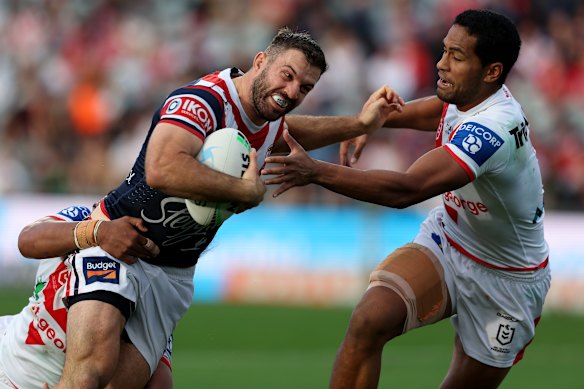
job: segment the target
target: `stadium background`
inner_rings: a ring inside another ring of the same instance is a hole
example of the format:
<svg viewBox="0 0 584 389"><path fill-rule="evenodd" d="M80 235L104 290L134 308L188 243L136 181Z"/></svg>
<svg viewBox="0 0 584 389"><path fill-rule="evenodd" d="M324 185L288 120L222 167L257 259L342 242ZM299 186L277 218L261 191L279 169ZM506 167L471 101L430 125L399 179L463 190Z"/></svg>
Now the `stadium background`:
<svg viewBox="0 0 584 389"><path fill-rule="evenodd" d="M318 114L356 114L371 90L386 82L408 99L432 93L435 81L434 64L440 52L442 39L453 17L464 8L481 6L504 12L517 22L523 41L522 53L507 83L523 106L530 123L546 186L546 236L551 246L552 288L536 340L502 387L561 388L583 387L584 338L581 331L584 320L584 248L581 243L584 221L584 4L580 1L517 0L513 1L361 0L131 1L6 0L0 3L0 294L0 315L17 312L32 289L35 263L19 256L15 242L20 228L34 219L73 203L89 205L125 177L141 144L154 109L174 87L208 72L230 66L248 67L253 54L265 46L277 28L285 25L312 33L322 45L331 67L298 112ZM194 305L175 333L175 387L325 388L334 354L344 332L351 310L366 284L368 271L389 251L412 238L423 215L436 199L404 211L393 211L349 200L310 185L292 192L227 222L197 269ZM386 351L381 387L436 387L448 366L453 336L447 321L431 329L413 332ZM373 136L359 168L403 169L432 145L433 135L397 130L381 131ZM318 158L336 161L335 146L313 152Z"/></svg>

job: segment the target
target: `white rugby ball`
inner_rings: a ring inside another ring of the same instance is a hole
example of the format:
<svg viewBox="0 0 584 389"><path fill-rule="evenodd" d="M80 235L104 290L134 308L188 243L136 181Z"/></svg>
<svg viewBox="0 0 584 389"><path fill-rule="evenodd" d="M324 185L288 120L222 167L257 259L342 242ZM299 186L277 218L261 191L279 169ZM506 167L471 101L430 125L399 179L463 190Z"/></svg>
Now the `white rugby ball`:
<svg viewBox="0 0 584 389"><path fill-rule="evenodd" d="M236 177L241 177L245 172L250 163L249 155L251 150L251 145L243 133L237 129L229 128L224 128L215 131L207 136L197 157L198 161L211 168L226 174ZM200 200L185 199L187 209L193 219L200 225L209 225L218 226L234 214L235 207L232 203L219 203Z"/></svg>

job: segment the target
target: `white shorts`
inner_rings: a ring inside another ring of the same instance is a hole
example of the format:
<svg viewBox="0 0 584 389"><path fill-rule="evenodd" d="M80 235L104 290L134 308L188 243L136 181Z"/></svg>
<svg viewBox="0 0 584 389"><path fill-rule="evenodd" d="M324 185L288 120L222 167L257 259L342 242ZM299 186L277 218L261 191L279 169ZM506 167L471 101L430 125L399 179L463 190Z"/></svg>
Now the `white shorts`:
<svg viewBox="0 0 584 389"><path fill-rule="evenodd" d="M502 368L510 367L523 356L523 351L535 335L535 327L541 315L544 301L550 286L551 278L549 267L530 272L514 272L497 270L481 265L462 254L447 242L441 224L443 213L441 207L430 211L428 218L424 221L414 242L428 248L436 255L443 267L447 287L451 301L453 315L451 319L466 354L472 358L490 366Z"/></svg>
<svg viewBox="0 0 584 389"><path fill-rule="evenodd" d="M134 303L135 307L125 324L125 330L131 342L140 352L149 364L152 376L163 354L167 348L169 339L177 324L192 303L194 289L193 280L195 267L181 268L155 266L142 261L129 265L117 260L99 247L82 250L76 255L67 259L67 265L72 271L68 284L67 297L100 291L113 292Z"/></svg>

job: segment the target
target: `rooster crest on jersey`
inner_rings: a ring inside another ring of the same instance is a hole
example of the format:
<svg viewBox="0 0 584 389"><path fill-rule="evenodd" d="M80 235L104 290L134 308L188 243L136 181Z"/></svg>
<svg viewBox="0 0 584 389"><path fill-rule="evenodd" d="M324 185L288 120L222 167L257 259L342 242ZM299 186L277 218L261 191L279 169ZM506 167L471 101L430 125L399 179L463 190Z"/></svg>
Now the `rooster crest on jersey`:
<svg viewBox="0 0 584 389"><path fill-rule="evenodd" d="M241 177L249 167L251 146L244 134L239 130L231 128L223 128L216 131L207 136L199 153L196 159L203 164L213 169L235 177ZM191 216L198 224L205 225L219 226L226 220L233 215L235 208L235 204L229 203L218 203L201 200L197 200L185 199L186 206Z"/></svg>

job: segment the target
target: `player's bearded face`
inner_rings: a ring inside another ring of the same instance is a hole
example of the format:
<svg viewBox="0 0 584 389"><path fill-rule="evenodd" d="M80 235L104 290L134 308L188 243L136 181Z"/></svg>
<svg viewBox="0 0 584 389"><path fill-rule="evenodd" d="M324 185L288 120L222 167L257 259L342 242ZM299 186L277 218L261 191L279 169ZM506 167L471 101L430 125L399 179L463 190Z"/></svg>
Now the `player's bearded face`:
<svg viewBox="0 0 584 389"><path fill-rule="evenodd" d="M286 99L285 104L287 104L286 108L281 107L275 103L274 97L277 90L272 88L268 80L268 74L270 67L268 64L254 80L252 86L252 99L254 108L258 116L262 119L268 121L274 121L289 112L296 107L297 103L291 99Z"/></svg>

